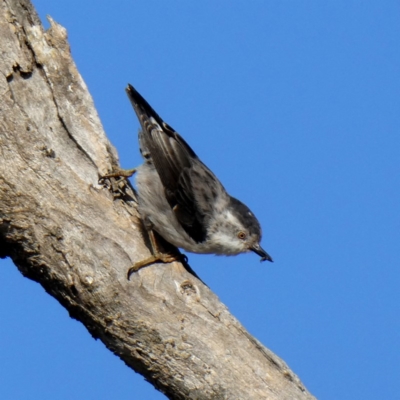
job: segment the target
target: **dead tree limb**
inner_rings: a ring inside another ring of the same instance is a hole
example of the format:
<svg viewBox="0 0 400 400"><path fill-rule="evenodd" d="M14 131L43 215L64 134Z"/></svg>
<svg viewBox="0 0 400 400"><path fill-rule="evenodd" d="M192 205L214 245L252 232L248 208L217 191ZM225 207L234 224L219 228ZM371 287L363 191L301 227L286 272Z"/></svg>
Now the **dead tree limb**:
<svg viewBox="0 0 400 400"><path fill-rule="evenodd" d="M212 292L178 263L153 265L140 271L127 280L126 271L137 260L150 255L143 240L135 204L127 195L117 199L98 184L99 175L106 173L117 163L116 153L106 137L88 91L72 60L65 29L50 19L51 27L45 32L29 0L1 0L0 23L1 74L0 141L0 257L10 256L23 275L38 282L67 309L72 317L82 322L93 336L102 340L109 349L171 399L313 399L300 381L281 360L249 335Z"/></svg>

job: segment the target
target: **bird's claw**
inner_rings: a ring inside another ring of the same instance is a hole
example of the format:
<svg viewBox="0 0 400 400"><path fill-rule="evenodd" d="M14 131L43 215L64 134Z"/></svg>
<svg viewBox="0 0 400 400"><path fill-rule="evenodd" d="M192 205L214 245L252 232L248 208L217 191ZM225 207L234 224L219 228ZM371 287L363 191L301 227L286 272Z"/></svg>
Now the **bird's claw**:
<svg viewBox="0 0 400 400"><path fill-rule="evenodd" d="M187 257L181 254L177 255L159 253L161 254L154 255L148 258L143 260L136 263L130 268L129 269L127 273L127 279L129 280L131 275L135 272L142 268L150 265L157 262L167 263L176 262L176 261L180 262L182 261L182 257L184 257L185 262L187 262Z"/></svg>

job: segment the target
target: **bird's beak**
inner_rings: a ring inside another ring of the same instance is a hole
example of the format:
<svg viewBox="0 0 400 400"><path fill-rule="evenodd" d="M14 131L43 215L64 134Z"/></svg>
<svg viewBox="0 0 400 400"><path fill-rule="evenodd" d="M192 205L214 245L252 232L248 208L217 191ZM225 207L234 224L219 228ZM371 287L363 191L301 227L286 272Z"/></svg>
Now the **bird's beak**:
<svg viewBox="0 0 400 400"><path fill-rule="evenodd" d="M250 246L250 250L256 253L257 255L261 256L261 260L259 261L264 261L269 260L267 261L273 262L272 258L271 257L260 245L261 244L256 244L251 247Z"/></svg>

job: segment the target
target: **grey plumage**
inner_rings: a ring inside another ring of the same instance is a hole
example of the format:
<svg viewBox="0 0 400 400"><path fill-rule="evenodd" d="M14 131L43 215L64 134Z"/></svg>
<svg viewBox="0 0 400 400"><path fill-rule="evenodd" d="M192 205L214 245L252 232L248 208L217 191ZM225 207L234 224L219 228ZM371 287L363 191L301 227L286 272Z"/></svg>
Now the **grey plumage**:
<svg viewBox="0 0 400 400"><path fill-rule="evenodd" d="M163 121L147 102L132 86L128 84L127 93L142 127L139 136L139 143L144 163L136 169L136 181L139 194L139 210L146 228L157 232L170 243L189 252L200 253L212 253L222 255L233 255L252 250L261 256L261 260L272 261L271 257L260 247L261 229L259 222L247 206L229 195L217 178L201 161L182 137Z"/></svg>

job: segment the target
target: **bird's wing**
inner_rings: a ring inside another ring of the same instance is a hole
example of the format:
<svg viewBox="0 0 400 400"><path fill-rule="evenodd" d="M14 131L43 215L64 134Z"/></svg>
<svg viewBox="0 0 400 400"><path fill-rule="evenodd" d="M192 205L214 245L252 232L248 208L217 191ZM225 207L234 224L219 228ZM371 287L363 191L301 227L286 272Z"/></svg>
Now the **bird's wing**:
<svg viewBox="0 0 400 400"><path fill-rule="evenodd" d="M195 153L185 141L174 129L164 122L147 102L132 86L128 85L126 90L135 111L142 127L140 135L141 149L145 159L150 157L157 171L165 190L166 197L179 222L188 234L197 242L203 242L206 238L206 229L207 221L212 212L211 204L213 204L217 196L222 196L226 193L222 185L215 176L200 160Z"/></svg>

